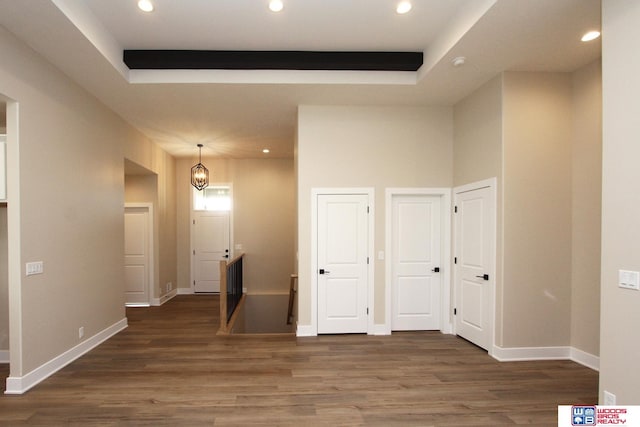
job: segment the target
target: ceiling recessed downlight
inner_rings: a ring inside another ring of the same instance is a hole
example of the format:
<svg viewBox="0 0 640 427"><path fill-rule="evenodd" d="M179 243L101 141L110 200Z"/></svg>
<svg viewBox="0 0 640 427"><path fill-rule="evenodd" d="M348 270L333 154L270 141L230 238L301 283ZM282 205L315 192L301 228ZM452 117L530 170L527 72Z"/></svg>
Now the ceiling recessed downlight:
<svg viewBox="0 0 640 427"><path fill-rule="evenodd" d="M280 0L271 0L269 4L269 9L274 12L279 12L283 10L284 5L282 1Z"/></svg>
<svg viewBox="0 0 640 427"><path fill-rule="evenodd" d="M265 148L261 151L265 154L271 153L269 152L271 151L267 148Z"/></svg>
<svg viewBox="0 0 640 427"><path fill-rule="evenodd" d="M601 33L598 31L589 31L582 36L581 41L586 42L594 40L600 37Z"/></svg>
<svg viewBox="0 0 640 427"><path fill-rule="evenodd" d="M408 1L402 1L397 5L396 12L399 14L405 14L409 12L412 8L412 4Z"/></svg>
<svg viewBox="0 0 640 427"><path fill-rule="evenodd" d="M150 1L152 0L139 0L138 2L138 6L142 11L146 12L150 12L154 10L154 7L152 2Z"/></svg>

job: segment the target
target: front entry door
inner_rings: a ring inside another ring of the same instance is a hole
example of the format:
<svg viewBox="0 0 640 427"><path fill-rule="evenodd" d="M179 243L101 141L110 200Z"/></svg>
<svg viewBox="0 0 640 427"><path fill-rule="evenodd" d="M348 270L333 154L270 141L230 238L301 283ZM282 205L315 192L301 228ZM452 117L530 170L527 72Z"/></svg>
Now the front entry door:
<svg viewBox="0 0 640 427"><path fill-rule="evenodd" d="M486 187L455 193L456 214L456 256L456 277L455 281L456 301L456 333L462 337L487 350L491 348L493 338L494 298L495 275L493 266L495 257L495 198L494 187Z"/></svg>
<svg viewBox="0 0 640 427"><path fill-rule="evenodd" d="M318 310L318 333L366 333L368 329L368 253L368 196L360 194L348 194L330 195L322 194L317 196L318 216L317 256Z"/></svg>
<svg viewBox="0 0 640 427"><path fill-rule="evenodd" d="M150 267L151 261L150 235L151 231L149 208L143 207L126 207L124 216L125 234L124 262L125 300L126 305L135 306L148 306L151 275L151 271Z"/></svg>
<svg viewBox="0 0 640 427"><path fill-rule="evenodd" d="M440 330L441 292L440 256L441 232L441 197L429 195L399 195L393 197L392 202L392 330Z"/></svg>
<svg viewBox="0 0 640 427"><path fill-rule="evenodd" d="M230 254L229 211L196 211L194 221L194 233L193 237L194 245L193 253L194 261L194 289L195 293L220 292L220 272L219 261L224 260L228 260Z"/></svg>

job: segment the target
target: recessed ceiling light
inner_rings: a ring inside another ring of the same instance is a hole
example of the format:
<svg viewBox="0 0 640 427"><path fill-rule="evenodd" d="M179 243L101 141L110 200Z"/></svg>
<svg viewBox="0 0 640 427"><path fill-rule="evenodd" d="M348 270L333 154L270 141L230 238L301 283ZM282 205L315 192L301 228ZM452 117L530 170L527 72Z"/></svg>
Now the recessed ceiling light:
<svg viewBox="0 0 640 427"><path fill-rule="evenodd" d="M271 153L269 152L271 151L267 148L266 148L261 151L265 154Z"/></svg>
<svg viewBox="0 0 640 427"><path fill-rule="evenodd" d="M141 10L146 12L150 12L154 10L154 7L151 1L152 0L139 0L138 2L138 6Z"/></svg>
<svg viewBox="0 0 640 427"><path fill-rule="evenodd" d="M581 41L586 42L594 40L600 37L601 33L598 31L589 31L582 36Z"/></svg>
<svg viewBox="0 0 640 427"><path fill-rule="evenodd" d="M401 1L397 6L396 10L398 14L405 14L409 12L412 8L411 2L407 1Z"/></svg>
<svg viewBox="0 0 640 427"><path fill-rule="evenodd" d="M274 12L279 12L283 10L284 5L282 1L280 0L271 0L269 4L269 9Z"/></svg>

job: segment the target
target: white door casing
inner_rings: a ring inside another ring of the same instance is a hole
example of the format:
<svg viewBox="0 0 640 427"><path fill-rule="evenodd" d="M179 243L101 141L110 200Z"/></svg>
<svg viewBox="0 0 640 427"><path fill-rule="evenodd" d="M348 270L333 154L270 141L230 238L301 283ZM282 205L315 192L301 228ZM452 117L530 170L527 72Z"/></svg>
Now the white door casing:
<svg viewBox="0 0 640 427"><path fill-rule="evenodd" d="M441 197L437 195L397 195L392 197L392 235L387 237L392 241L391 257L392 279L392 330L441 330L441 324Z"/></svg>
<svg viewBox="0 0 640 427"><path fill-rule="evenodd" d="M151 285L153 281L153 241L152 208L150 204L126 204L124 218L125 229L124 233L125 239L124 258L125 302L127 306L150 306L150 299Z"/></svg>
<svg viewBox="0 0 640 427"><path fill-rule="evenodd" d="M455 255L456 259L455 270L455 301L456 313L455 320L456 334L487 350L491 355L494 341L495 297L495 276L496 214L495 179L455 188Z"/></svg>
<svg viewBox="0 0 640 427"><path fill-rule="evenodd" d="M317 287L317 333L369 333L372 314L371 299L370 284L373 279L369 262L371 242L370 194L337 194L317 193L315 197L316 214L314 228L316 235L316 259L314 263L314 276Z"/></svg>
<svg viewBox="0 0 640 427"><path fill-rule="evenodd" d="M193 258L193 278L194 292L199 293L220 292L220 276L219 261L229 259L231 255L229 211L194 211L192 240L193 244L192 254Z"/></svg>

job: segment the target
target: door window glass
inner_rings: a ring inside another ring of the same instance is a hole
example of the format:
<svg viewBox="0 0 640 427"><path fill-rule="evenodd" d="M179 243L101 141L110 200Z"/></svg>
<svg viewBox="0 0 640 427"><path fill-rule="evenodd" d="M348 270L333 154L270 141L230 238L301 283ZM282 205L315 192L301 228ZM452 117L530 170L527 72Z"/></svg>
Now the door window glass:
<svg viewBox="0 0 640 427"><path fill-rule="evenodd" d="M231 211L231 201L230 188L227 186L209 186L200 191L194 188L193 187L194 206L194 210L199 211Z"/></svg>

